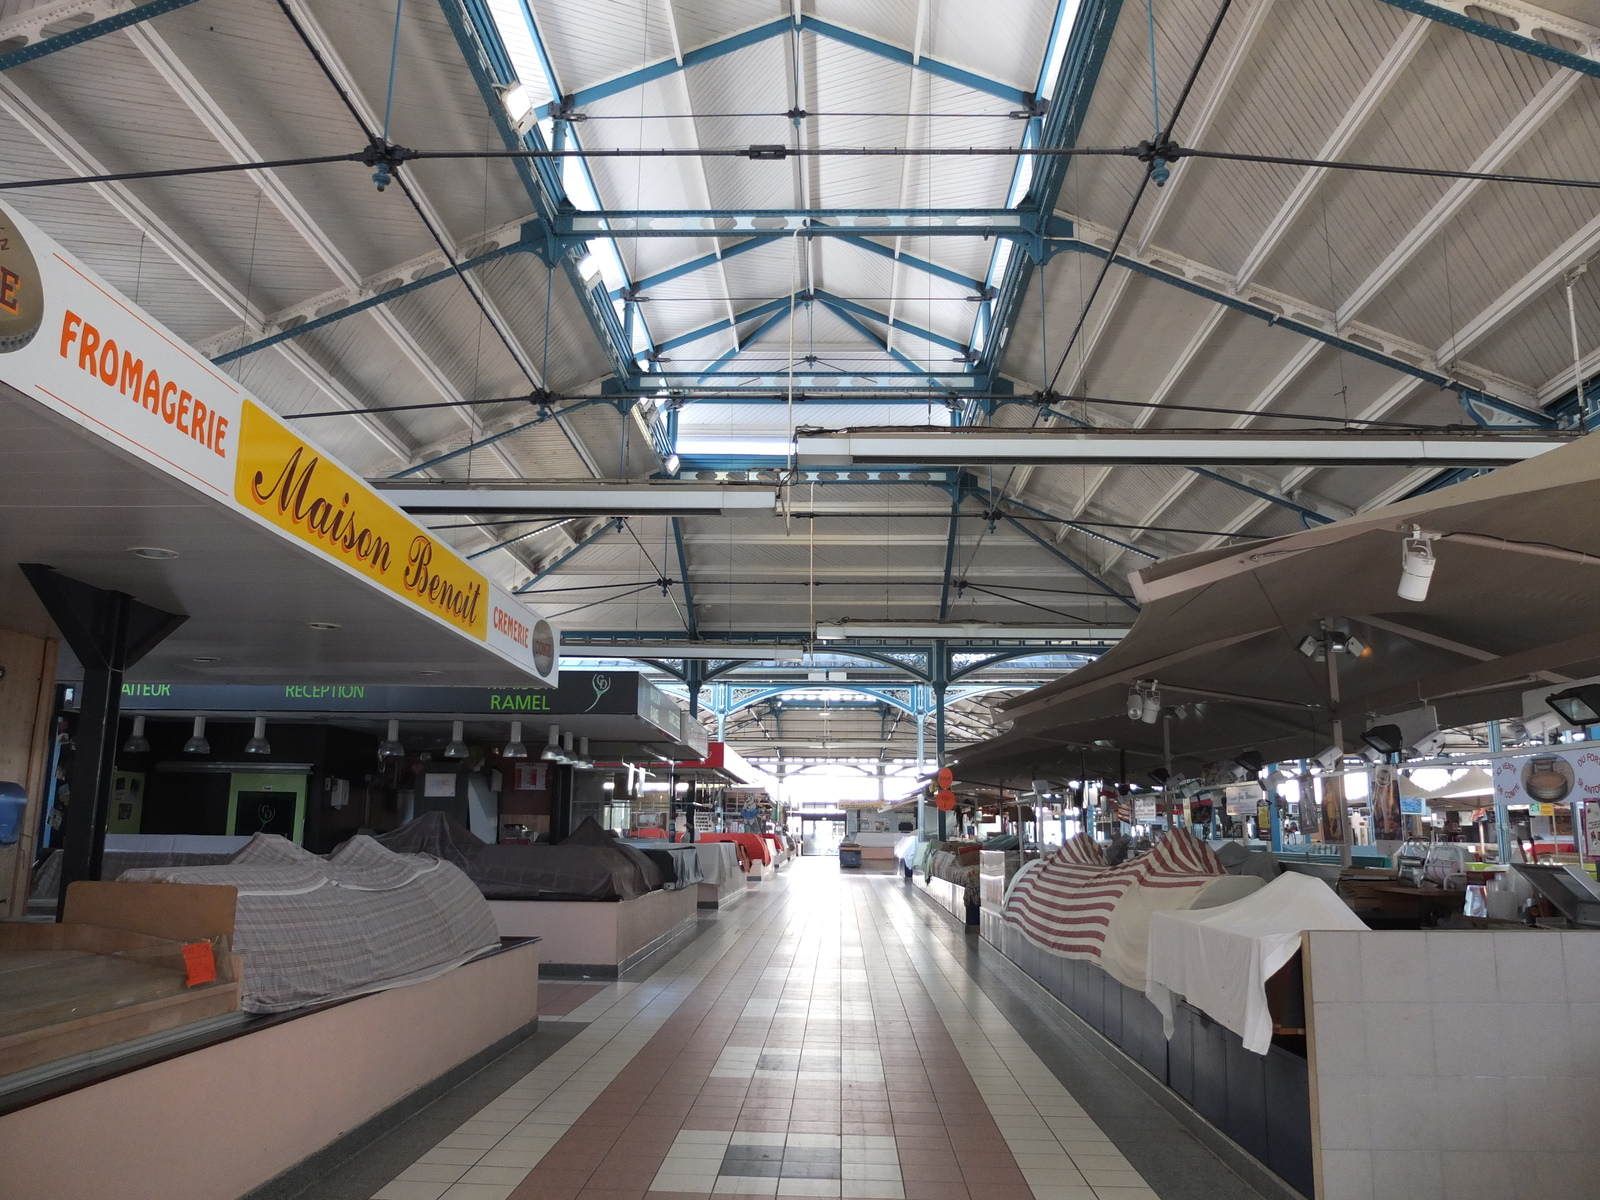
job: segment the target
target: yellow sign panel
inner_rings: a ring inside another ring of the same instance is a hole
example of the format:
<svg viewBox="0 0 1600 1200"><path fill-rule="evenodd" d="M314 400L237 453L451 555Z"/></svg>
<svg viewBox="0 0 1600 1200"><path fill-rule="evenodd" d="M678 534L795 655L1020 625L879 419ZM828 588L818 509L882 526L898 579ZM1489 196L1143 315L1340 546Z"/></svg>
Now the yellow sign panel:
<svg viewBox="0 0 1600 1200"><path fill-rule="evenodd" d="M238 443L234 492L238 503L328 556L347 565L418 606L482 640L487 640L487 581L445 544L438 542L358 478L302 440L277 419L246 398Z"/></svg>

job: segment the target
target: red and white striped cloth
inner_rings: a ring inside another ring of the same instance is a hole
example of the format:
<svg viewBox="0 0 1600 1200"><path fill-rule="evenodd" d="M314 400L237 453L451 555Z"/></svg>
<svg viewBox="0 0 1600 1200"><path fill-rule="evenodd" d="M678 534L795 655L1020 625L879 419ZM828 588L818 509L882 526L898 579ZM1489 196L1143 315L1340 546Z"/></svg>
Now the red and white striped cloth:
<svg viewBox="0 0 1600 1200"><path fill-rule="evenodd" d="M1108 868L1099 846L1083 834L1073 839L1011 890L1002 917L1033 944L1064 957L1094 960L1129 986L1143 987L1144 963L1142 950L1148 941L1149 920L1154 911L1188 908L1199 888L1226 872L1210 848L1185 830L1168 834L1149 852L1120 867Z"/></svg>

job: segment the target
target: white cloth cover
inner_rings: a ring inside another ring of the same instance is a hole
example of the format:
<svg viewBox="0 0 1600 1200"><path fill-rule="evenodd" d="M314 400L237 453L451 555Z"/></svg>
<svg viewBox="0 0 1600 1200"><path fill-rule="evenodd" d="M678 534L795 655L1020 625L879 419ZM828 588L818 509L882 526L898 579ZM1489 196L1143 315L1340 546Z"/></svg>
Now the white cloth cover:
<svg viewBox="0 0 1600 1200"><path fill-rule="evenodd" d="M690 844L697 854L701 875L701 882L719 886L728 879L737 878L742 881L746 874L739 864L737 846L731 842L697 842Z"/></svg>
<svg viewBox="0 0 1600 1200"><path fill-rule="evenodd" d="M1184 911L1155 912L1150 921L1146 994L1162 1014L1167 1038L1173 1037L1174 996L1180 996L1241 1037L1246 1050L1265 1055L1271 1045L1272 1025L1265 992L1265 981L1283 967L1300 947L1303 930L1365 930L1366 926L1323 881L1288 871L1247 898L1217 907Z"/></svg>

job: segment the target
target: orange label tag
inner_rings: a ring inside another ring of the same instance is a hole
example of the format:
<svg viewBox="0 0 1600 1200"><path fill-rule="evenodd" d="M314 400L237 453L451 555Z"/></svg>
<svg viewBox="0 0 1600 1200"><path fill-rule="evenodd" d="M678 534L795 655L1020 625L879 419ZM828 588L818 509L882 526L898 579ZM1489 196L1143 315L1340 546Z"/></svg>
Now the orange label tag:
<svg viewBox="0 0 1600 1200"><path fill-rule="evenodd" d="M186 987L216 981L217 975L214 951L211 943L205 941L183 945L182 952L187 972Z"/></svg>

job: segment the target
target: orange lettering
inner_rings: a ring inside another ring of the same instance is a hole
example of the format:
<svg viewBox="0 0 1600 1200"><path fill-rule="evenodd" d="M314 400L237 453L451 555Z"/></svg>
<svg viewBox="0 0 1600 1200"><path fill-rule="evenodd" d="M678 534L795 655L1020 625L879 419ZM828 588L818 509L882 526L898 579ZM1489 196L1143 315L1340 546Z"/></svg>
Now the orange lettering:
<svg viewBox="0 0 1600 1200"><path fill-rule="evenodd" d="M169 424L174 423L177 415L177 407L175 396L179 389L174 382L168 381L163 387L161 395L161 414L164 421Z"/></svg>
<svg viewBox="0 0 1600 1200"><path fill-rule="evenodd" d="M202 444L206 443L206 428L209 411L200 399L196 398L193 401L193 406L189 430L191 436Z"/></svg>
<svg viewBox="0 0 1600 1200"><path fill-rule="evenodd" d="M16 315L20 310L20 302L17 297L21 287L21 277L16 273L0 265L0 308Z"/></svg>
<svg viewBox="0 0 1600 1200"><path fill-rule="evenodd" d="M226 457L226 452L223 445L228 429L229 421L224 417L218 417L213 447L215 453L220 457Z"/></svg>
<svg viewBox="0 0 1600 1200"><path fill-rule="evenodd" d="M120 357L117 343L113 340L107 340L101 352L99 360L99 375L102 381L109 385L117 384Z"/></svg>
<svg viewBox="0 0 1600 1200"><path fill-rule="evenodd" d="M99 331L93 326L85 322L82 327L82 335L78 357L79 368L96 374L96 357L100 344L100 338Z"/></svg>
<svg viewBox="0 0 1600 1200"><path fill-rule="evenodd" d="M144 365L142 359L135 360L131 352L124 352L122 361L120 389L124 394L129 394L131 388L131 397L136 403L139 399L144 378Z"/></svg>
<svg viewBox="0 0 1600 1200"><path fill-rule="evenodd" d="M68 346L77 339L82 320L79 316L68 309L64 314L60 350L61 357L68 358Z"/></svg>
<svg viewBox="0 0 1600 1200"><path fill-rule="evenodd" d="M190 403L194 397L187 390L180 392L177 409L176 427L180 432L189 433Z"/></svg>
<svg viewBox="0 0 1600 1200"><path fill-rule="evenodd" d="M153 367L145 379L140 401L143 407L153 413L158 412L160 405L160 398L161 382L157 371Z"/></svg>

